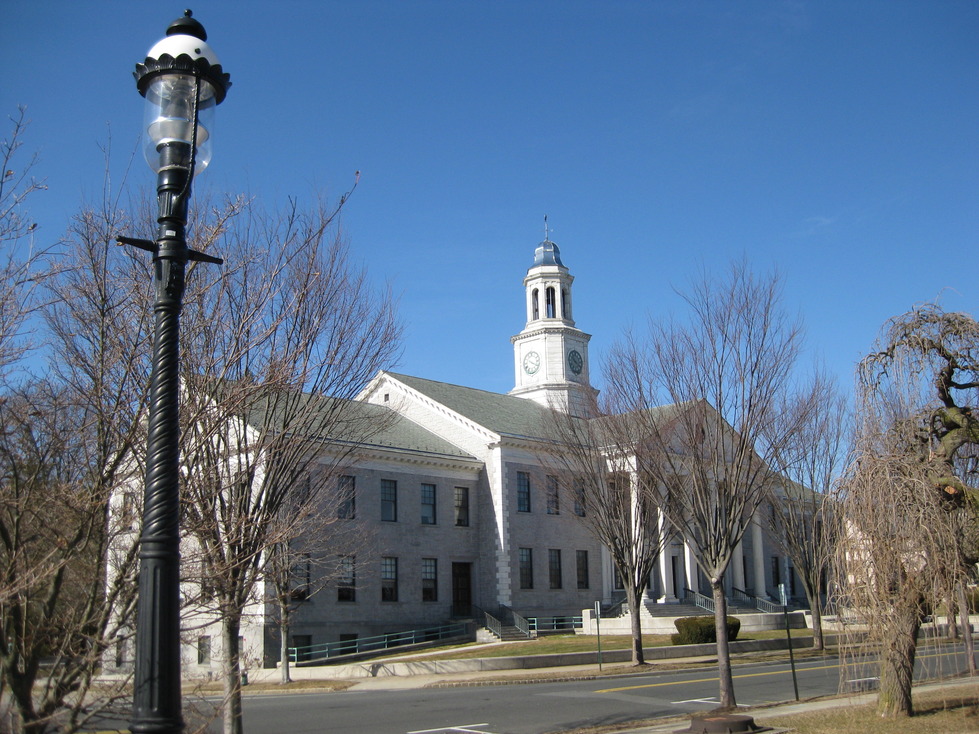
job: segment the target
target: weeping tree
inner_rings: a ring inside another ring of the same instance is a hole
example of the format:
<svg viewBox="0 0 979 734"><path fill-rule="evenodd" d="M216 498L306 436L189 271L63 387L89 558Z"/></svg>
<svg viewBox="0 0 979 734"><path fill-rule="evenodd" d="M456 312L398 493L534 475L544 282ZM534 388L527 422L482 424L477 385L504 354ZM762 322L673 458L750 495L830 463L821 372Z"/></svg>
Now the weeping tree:
<svg viewBox="0 0 979 734"><path fill-rule="evenodd" d="M883 716L913 715L911 688L917 633L924 616L953 595L966 579L968 570L979 558L979 528L972 456L979 441L979 416L975 415L979 384L979 326L969 314L947 312L929 303L891 320L884 327L875 351L861 362L859 372L860 397L856 461L846 479L842 513L847 535L840 558L844 602L867 620L869 636L881 646L878 709ZM964 632L968 634L968 616L964 616Z"/></svg>

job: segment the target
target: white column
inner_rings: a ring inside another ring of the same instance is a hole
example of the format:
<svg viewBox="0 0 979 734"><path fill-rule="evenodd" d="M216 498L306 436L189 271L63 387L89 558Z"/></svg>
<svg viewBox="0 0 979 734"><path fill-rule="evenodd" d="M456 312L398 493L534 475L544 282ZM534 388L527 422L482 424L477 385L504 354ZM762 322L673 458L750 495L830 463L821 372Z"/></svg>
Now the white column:
<svg viewBox="0 0 979 734"><path fill-rule="evenodd" d="M658 561L660 580L660 588L662 595L657 601L661 603L677 602L676 590L673 588L671 543L665 540L668 533L667 523L661 510L658 514L658 522L660 537L663 541Z"/></svg>
<svg viewBox="0 0 979 734"><path fill-rule="evenodd" d="M697 577L697 567L693 551L688 542L684 539L684 552L686 572L686 586L693 591L699 591L696 581Z"/></svg>
<svg viewBox="0 0 979 734"><path fill-rule="evenodd" d="M744 558L743 545L740 541L735 548L731 562L733 565L733 586L743 591L745 590Z"/></svg>
<svg viewBox="0 0 979 734"><path fill-rule="evenodd" d="M767 591L765 577L765 563L763 534L760 520L757 513L752 523L753 556L754 566L754 576L753 591L754 595L763 598L767 597Z"/></svg>

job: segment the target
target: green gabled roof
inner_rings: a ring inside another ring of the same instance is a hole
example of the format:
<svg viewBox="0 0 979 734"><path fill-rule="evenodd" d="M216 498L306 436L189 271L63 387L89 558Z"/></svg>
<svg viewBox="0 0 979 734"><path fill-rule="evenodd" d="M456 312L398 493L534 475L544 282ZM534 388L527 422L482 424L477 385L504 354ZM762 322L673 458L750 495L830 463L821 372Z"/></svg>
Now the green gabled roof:
<svg viewBox="0 0 979 734"><path fill-rule="evenodd" d="M540 438L546 425L546 418L551 410L529 399L502 394L390 372L391 377L483 427L501 435Z"/></svg>
<svg viewBox="0 0 979 734"><path fill-rule="evenodd" d="M402 417L388 407L359 401L288 390L258 390L244 392L240 401L246 422L253 426L274 432L280 431L304 435L327 444L331 443L390 449L435 457L476 460L473 456L421 426ZM223 381L214 388L216 397L227 397L235 385L229 381Z"/></svg>
<svg viewBox="0 0 979 734"><path fill-rule="evenodd" d="M367 446L389 448L416 453L462 459L476 459L472 455L408 419L402 418L385 406L358 402L356 410L362 410L368 418L376 415L376 419L384 425L381 430L361 443Z"/></svg>

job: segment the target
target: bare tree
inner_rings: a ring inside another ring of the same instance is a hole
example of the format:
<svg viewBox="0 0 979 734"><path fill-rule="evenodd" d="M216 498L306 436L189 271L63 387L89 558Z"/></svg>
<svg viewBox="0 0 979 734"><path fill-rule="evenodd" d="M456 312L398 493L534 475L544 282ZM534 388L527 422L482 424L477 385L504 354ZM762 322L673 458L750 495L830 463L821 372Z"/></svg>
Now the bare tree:
<svg viewBox="0 0 979 734"><path fill-rule="evenodd" d="M710 584L715 610L721 707L736 706L731 670L726 619L728 609L722 581L736 550L764 500L773 479L768 460L793 436L793 424L774 420L776 411L792 388L792 372L801 344L800 326L786 318L780 307L780 285L777 275L756 276L742 263L733 265L726 280L706 276L682 295L691 312L689 322L652 327L648 342L630 338L613 350L604 391L643 422L643 450L638 453L637 471L660 490L659 507L670 524L687 541ZM662 421L657 405L675 405L673 419Z"/></svg>
<svg viewBox="0 0 979 734"><path fill-rule="evenodd" d="M777 474L767 497L773 508L771 518L771 536L784 555L790 559L809 600L815 649L824 650L822 624L823 598L834 556L837 533L834 493L836 485L849 458L852 427L846 400L827 376L815 375L814 390L806 396L809 401L783 406L775 415L774 420L789 421L794 427L793 439L782 444L773 460Z"/></svg>
<svg viewBox="0 0 979 734"><path fill-rule="evenodd" d="M642 601L658 556L664 545L665 537L660 528L658 511L659 499L647 476L637 472L636 454L642 442L642 423L629 414L622 414L616 405L594 401L585 414L593 417L586 418L554 410L548 416L543 434L553 441L541 454L543 463L558 475L560 486L565 488L568 504L574 506L576 514L595 537L608 548L613 564L626 593L626 603L631 619L631 660L634 665L645 665L641 620Z"/></svg>
<svg viewBox="0 0 979 734"><path fill-rule="evenodd" d="M883 716L912 715L911 678L917 646L916 636L924 615L955 594L956 586L965 582L967 569L979 559L979 525L976 514L976 491L970 485L973 452L979 440L979 420L975 412L979 379L979 325L967 314L945 312L930 303L893 319L884 328L876 350L859 365L861 396L857 459L846 481L842 512L847 538L840 557L843 601L867 622L868 635L881 646L878 710Z"/></svg>
<svg viewBox="0 0 979 734"><path fill-rule="evenodd" d="M306 503L315 503L324 486L318 481L343 461L356 439L379 429L351 400L374 373L392 360L400 336L390 296L373 292L363 273L350 266L346 247L334 228L336 211L318 207L303 212L294 204L279 214L265 215L254 202L245 202L240 213L206 235L220 235L225 267L196 273L185 302L185 388L181 455L184 466L185 524L220 613L225 695L224 730L230 734L242 731L239 635L246 606L260 602L259 584L271 549L291 541L297 529L281 521L281 514L295 506L290 500L300 491ZM323 449L331 440L339 438L331 452Z"/></svg>
<svg viewBox="0 0 979 734"><path fill-rule="evenodd" d="M346 467L335 467L323 476L306 479L307 486L291 495L277 517L277 522L286 527L276 535L284 539L269 550L263 573L267 594L277 608L277 622L280 644L280 683L291 683L289 641L293 619L313 597L341 577L342 570L337 562L340 557L363 557L363 549L371 547L372 535L363 525L347 522L352 516L352 487L344 473ZM318 489L315 497L310 497L313 486Z"/></svg>
<svg viewBox="0 0 979 734"><path fill-rule="evenodd" d="M128 481L138 458L133 452L143 397L132 377L146 366L134 356L146 334L123 311L131 302L132 271L124 261L113 257L109 235L117 216L110 205L78 213L60 246L36 247L37 228L27 213L27 196L45 187L30 174L34 161L20 168L14 160L26 122L22 109L12 137L2 143L3 168L0 174L0 236L7 258L0 298L0 506L0 679L9 690L22 729L38 733L54 727L73 732L113 703L125 684L95 686L94 676L112 647L125 643L124 626L133 601L133 548L112 545L120 527L109 519L113 494ZM47 327L45 351L30 353L30 332ZM30 379L45 356L51 364L44 379Z"/></svg>
<svg viewBox="0 0 979 734"><path fill-rule="evenodd" d="M122 493L138 473L143 411L146 331L140 318L139 269L110 243L120 216L106 205L101 211L83 210L74 219L55 272L45 275L44 320L49 338L50 364L46 379L8 390L4 403L3 514L0 524L7 595L2 610L4 630L0 644L4 678L10 687L25 731L42 732L55 725L64 731L75 731L124 695L125 681L96 686L94 676L102 664L124 652L134 603L135 547L125 513L112 513L114 502L125 503Z"/></svg>
<svg viewBox="0 0 979 734"><path fill-rule="evenodd" d="M25 331L30 316L38 306L37 291L45 272L43 260L48 248L37 249L35 240L37 225L30 219L28 206L31 196L47 187L32 174L37 161L36 155L23 164L19 154L27 126L26 109L21 107L16 117L11 119L12 127L10 134L0 142L0 272L0 378L6 387L12 368L23 365L21 359L29 349L30 342Z"/></svg>

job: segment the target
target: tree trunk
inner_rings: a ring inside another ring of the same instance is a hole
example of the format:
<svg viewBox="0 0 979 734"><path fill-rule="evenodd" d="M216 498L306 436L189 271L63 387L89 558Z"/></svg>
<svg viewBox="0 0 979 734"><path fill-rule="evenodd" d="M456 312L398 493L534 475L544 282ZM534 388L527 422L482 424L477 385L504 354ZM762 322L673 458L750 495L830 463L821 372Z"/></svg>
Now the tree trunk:
<svg viewBox="0 0 979 734"><path fill-rule="evenodd" d="M813 642L813 650L821 651L825 649L825 645L822 624L820 594L819 573L817 573L815 579L810 579L808 575L803 575L802 580L806 596L809 602L812 620Z"/></svg>
<svg viewBox="0 0 979 734"><path fill-rule="evenodd" d="M957 593L959 609L959 614L962 627L962 637L964 641L967 655L969 676L976 676L976 668L974 650L974 643L970 619L970 612L964 583L960 583L957 588Z"/></svg>
<svg viewBox="0 0 979 734"><path fill-rule="evenodd" d="M824 638L822 624L821 612L818 603L813 605L811 610L812 620L813 642L813 649L820 651L825 650Z"/></svg>
<svg viewBox="0 0 979 734"><path fill-rule="evenodd" d="M4 660L4 673L9 685L11 696L14 700L17 714L21 722L22 729L25 734L43 734L47 728L47 724L40 720L34 704L34 689L35 677L29 672L22 675L16 666L17 653L11 650L8 655L12 656L12 661Z"/></svg>
<svg viewBox="0 0 979 734"><path fill-rule="evenodd" d="M959 629L957 617L957 600L954 592L949 594L946 603L946 607L948 611L946 616L947 636L956 641L959 637Z"/></svg>
<svg viewBox="0 0 979 734"><path fill-rule="evenodd" d="M645 665L641 624L641 593L642 592L629 585L626 590L627 598L631 621L632 649L632 665Z"/></svg>
<svg viewBox="0 0 979 734"><path fill-rule="evenodd" d="M918 631L921 625L920 605L916 602L910 604L906 602L894 608L890 627L892 634L889 641L881 652L880 669L880 684L877 708L878 714L883 717L913 716L912 697L911 693Z"/></svg>
<svg viewBox="0 0 979 734"><path fill-rule="evenodd" d="M224 689L223 730L224 734L243 734L239 637L240 627L240 616L233 612L229 613L225 611L222 626L224 652L223 659Z"/></svg>
<svg viewBox="0 0 979 734"><path fill-rule="evenodd" d="M728 633L726 621L727 615L727 602L723 587L723 579L713 578L711 582L712 594L715 606L715 623L719 681L719 694L720 708L727 709L734 709L736 705L730 657Z"/></svg>
<svg viewBox="0 0 979 734"><path fill-rule="evenodd" d="M280 664L281 678L280 683L284 685L291 682L290 672L289 647L290 613L288 603L280 600L280 621L279 625L280 639Z"/></svg>

